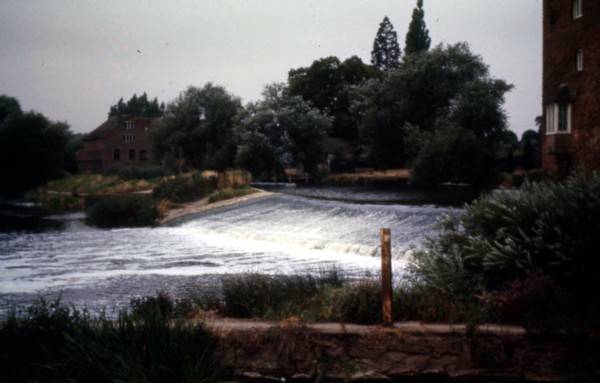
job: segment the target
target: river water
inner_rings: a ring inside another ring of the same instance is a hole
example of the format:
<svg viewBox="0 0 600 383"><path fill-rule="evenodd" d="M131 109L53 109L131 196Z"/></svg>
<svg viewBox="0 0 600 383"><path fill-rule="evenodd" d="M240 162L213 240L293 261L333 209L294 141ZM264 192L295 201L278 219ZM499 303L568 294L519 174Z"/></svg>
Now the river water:
<svg viewBox="0 0 600 383"><path fill-rule="evenodd" d="M128 303L131 297L149 295L161 290L180 295L193 288L210 289L219 284L220 276L233 273L254 272L275 274L284 273L309 273L337 266L353 276L377 272L380 265L378 256L379 228L391 227L395 274L400 274L405 264L407 251L420 245L426 236L436 234L431 226L443 214L457 214L460 209L432 204L438 196L414 192L357 188L283 188L276 194L234 206L213 210L184 220L166 227L103 230L84 225L82 213L47 217L24 228L5 224L0 232L0 309L29 303L41 296L52 299L60 295L64 303L92 309L107 308L117 309ZM441 193L446 197L453 193ZM5 218L4 222L16 222Z"/></svg>

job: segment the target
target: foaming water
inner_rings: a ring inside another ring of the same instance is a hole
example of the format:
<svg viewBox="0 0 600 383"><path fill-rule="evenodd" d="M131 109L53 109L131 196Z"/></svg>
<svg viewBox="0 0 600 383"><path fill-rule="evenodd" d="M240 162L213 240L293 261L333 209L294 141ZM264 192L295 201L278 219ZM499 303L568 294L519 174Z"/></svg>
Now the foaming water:
<svg viewBox="0 0 600 383"><path fill-rule="evenodd" d="M124 304L133 296L154 294L159 289L176 292L197 284L215 284L215 276L249 271L273 274L313 272L337 265L349 273L358 275L367 272L377 272L380 264L378 257L379 229L386 226L392 229L394 261L396 272L401 272L407 250L422 243L425 236L432 233L431 225L443 214L457 211L442 207L360 204L309 199L297 196L278 194L263 199L206 213L169 227L102 230L85 226L80 215L51 218L64 220L62 230L39 232L0 232L0 298L17 303L27 302L41 294L54 294L62 290L64 301L93 307Z"/></svg>

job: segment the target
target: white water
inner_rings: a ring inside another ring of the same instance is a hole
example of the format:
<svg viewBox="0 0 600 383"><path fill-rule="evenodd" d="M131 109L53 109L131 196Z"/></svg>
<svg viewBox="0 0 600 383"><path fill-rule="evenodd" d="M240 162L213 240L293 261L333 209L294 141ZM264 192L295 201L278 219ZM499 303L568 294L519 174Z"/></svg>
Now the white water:
<svg viewBox="0 0 600 383"><path fill-rule="evenodd" d="M0 298L13 302L29 301L38 296L63 291L63 300L73 303L94 306L126 303L133 296L153 294L158 289L177 291L193 285L214 283L216 275L251 271L265 273L299 273L312 272L336 265L350 273L377 272L380 264L378 256L379 229L386 226L392 229L395 272L400 272L404 265L406 251L420 244L425 235L432 234L431 226L442 213L451 213L453 209L427 206L375 205L316 200L290 195L276 195L245 204L207 213L171 227L100 230L84 225L80 215L69 216L64 229L39 233L0 233Z"/></svg>

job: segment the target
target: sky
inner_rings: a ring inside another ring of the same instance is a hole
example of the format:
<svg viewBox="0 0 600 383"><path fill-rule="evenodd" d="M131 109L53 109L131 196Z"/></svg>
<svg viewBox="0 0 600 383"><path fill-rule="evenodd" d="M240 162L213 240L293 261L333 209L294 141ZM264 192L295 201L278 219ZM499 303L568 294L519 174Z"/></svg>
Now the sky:
<svg viewBox="0 0 600 383"><path fill-rule="evenodd" d="M190 85L201 86L208 81L221 85L245 102L257 100L265 84L286 81L289 69L309 65L316 59L333 55L343 60L355 54L368 63L374 37L380 22L386 14L396 28L401 47L417 0L83 0L0 0L0 93L18 98L24 110L36 110L54 120L67 121L75 132L89 132L105 120L110 106L120 98L128 99L135 93L145 93L168 103ZM473 52L482 56L494 77L505 79L516 87L507 97L505 108L509 117L509 127L519 134L528 129L535 128L534 118L541 113L542 41L542 0L425 0L426 21L433 45L467 41Z"/></svg>

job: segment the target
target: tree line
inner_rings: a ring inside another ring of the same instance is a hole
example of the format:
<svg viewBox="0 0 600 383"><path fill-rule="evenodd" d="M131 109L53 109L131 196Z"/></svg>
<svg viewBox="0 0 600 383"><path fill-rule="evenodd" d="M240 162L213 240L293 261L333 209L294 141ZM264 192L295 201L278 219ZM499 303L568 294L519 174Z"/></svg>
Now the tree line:
<svg viewBox="0 0 600 383"><path fill-rule="evenodd" d="M423 1L419 0L414 10L402 52L394 27L387 16L381 22L374 39L370 65L355 56L342 61L334 56L316 59L310 66L291 69L286 82L266 85L258 101L243 106L240 100L222 87L209 83L202 87L190 87L165 108L164 117L153 131L156 155L166 164L173 164L184 158L188 166L220 169L236 166L250 170L259 179L281 174L284 168L300 166L310 173L317 173L319 164L328 161L332 170L340 171L363 167L385 168L412 167L415 184L432 185L442 182L465 182L484 186L493 183L498 170L512 171L516 166L535 167L537 154L532 145L537 139L535 131L529 131L520 142L508 128L506 114L503 108L505 96L513 87L504 80L493 78L482 58L471 51L466 43L439 45L430 50L431 40L425 22ZM527 159L522 157L526 148Z"/></svg>

